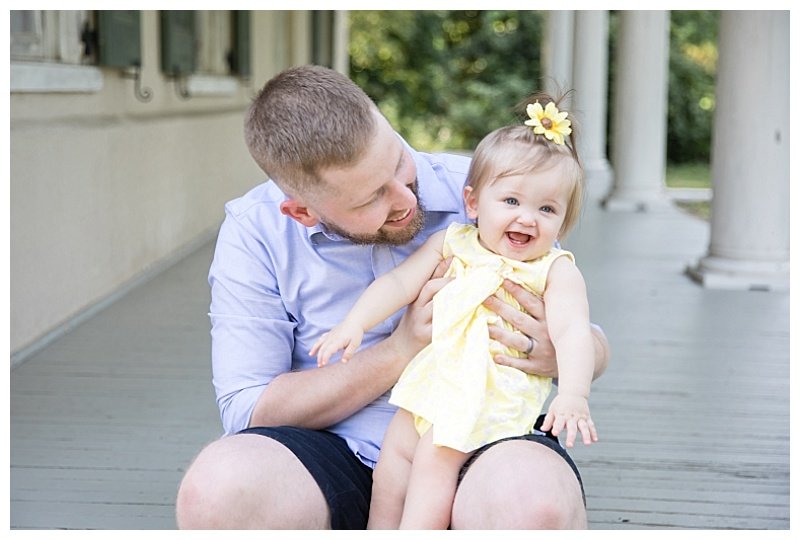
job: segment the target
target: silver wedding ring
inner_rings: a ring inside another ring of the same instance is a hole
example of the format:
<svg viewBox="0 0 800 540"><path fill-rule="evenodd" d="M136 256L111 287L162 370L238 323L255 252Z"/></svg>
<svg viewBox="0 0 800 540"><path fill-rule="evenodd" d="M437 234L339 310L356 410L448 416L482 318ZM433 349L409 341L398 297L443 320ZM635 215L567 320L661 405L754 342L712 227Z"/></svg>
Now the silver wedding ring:
<svg viewBox="0 0 800 540"><path fill-rule="evenodd" d="M529 337L528 336L529 343L527 349L525 350L525 354L528 355L530 355L534 347L535 343L533 339Z"/></svg>

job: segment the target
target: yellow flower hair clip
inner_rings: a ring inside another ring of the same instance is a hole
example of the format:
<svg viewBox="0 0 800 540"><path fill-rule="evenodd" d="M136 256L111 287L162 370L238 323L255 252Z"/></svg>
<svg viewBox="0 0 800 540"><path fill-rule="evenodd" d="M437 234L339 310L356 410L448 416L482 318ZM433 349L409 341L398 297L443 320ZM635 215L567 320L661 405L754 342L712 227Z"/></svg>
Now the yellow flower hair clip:
<svg viewBox="0 0 800 540"><path fill-rule="evenodd" d="M527 105L526 112L530 119L525 121L524 124L533 127L535 134L543 134L548 140L552 140L556 144L563 145L565 141L564 138L572 133L570 120L567 120L568 112L560 112L553 102L549 102L544 109L537 100L535 103Z"/></svg>

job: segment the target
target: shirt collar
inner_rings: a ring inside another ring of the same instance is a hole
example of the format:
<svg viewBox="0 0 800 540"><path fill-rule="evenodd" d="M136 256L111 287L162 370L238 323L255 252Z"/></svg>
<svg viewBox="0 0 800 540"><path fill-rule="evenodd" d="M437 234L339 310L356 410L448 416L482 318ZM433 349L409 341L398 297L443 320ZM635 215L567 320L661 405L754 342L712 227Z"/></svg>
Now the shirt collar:
<svg viewBox="0 0 800 540"><path fill-rule="evenodd" d="M450 181L447 177L440 177L440 173L444 176L445 172L441 170L441 165L433 165L430 159L430 154L418 152L409 147L417 168L418 192L423 205L428 212L458 213L462 211L463 201L460 195L460 186L458 198L452 195L452 186L449 185Z"/></svg>
<svg viewBox="0 0 800 540"><path fill-rule="evenodd" d="M328 240L331 241L341 241L345 239L331 230L322 223L318 223L315 225L310 227L306 227L306 232L312 243L316 244L322 241Z"/></svg>

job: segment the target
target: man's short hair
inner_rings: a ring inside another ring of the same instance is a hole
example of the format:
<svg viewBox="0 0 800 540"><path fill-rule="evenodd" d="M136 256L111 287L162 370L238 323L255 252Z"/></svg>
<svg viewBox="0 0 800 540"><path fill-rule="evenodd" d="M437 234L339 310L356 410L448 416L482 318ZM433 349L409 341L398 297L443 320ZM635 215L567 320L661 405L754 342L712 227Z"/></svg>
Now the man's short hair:
<svg viewBox="0 0 800 540"><path fill-rule="evenodd" d="M377 109L372 101L358 86L345 76L333 70L321 66L307 65L285 70L268 81L252 102L245 119L245 137L250 153L263 171L285 191L295 195L318 190L322 183L319 177L320 169L330 167L345 167L356 163L363 154L375 131L376 124L374 113Z"/></svg>

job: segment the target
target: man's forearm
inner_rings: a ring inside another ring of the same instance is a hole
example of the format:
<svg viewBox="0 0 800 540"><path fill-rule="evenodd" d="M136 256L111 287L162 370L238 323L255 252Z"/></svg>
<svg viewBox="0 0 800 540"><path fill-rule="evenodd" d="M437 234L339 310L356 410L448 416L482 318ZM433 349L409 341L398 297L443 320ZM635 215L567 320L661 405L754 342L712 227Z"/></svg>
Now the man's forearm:
<svg viewBox="0 0 800 540"><path fill-rule="evenodd" d="M346 363L339 362L320 368L284 373L273 380L262 393L251 416L250 426L290 425L318 429L327 427L351 415L379 397L392 387L410 358L403 359L392 345L391 339L387 339L359 352Z"/></svg>

